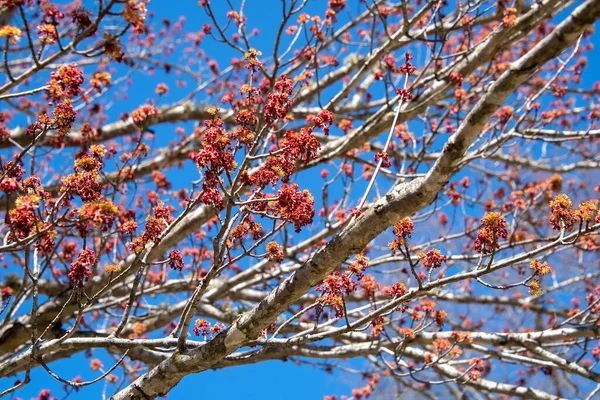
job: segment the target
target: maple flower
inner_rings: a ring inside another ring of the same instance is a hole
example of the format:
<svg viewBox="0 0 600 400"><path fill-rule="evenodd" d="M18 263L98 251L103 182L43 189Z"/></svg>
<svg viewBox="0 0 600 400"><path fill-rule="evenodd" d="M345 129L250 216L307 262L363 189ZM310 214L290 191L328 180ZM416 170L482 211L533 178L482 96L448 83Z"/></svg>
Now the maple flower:
<svg viewBox="0 0 600 400"><path fill-rule="evenodd" d="M475 243L474 250L482 254L487 255L492 254L496 249L500 247L499 242L498 244L499 239L506 239L508 234L506 227L507 223L504 217L500 214L496 212L487 213L481 221L481 225Z"/></svg>
<svg viewBox="0 0 600 400"><path fill-rule="evenodd" d="M104 366L100 360L98 359L92 359L90 363L90 367L92 371L96 371L104 367Z"/></svg>
<svg viewBox="0 0 600 400"><path fill-rule="evenodd" d="M105 267L105 272L108 273L117 273L121 271L121 269L119 265L117 264L109 264L109 265Z"/></svg>
<svg viewBox="0 0 600 400"><path fill-rule="evenodd" d="M545 262L541 263L540 261L533 259L530 263L530 269L534 270L536 275L542 276L548 274L552 271L547 262Z"/></svg>
<svg viewBox="0 0 600 400"><path fill-rule="evenodd" d="M119 210L117 206L109 199L107 200L97 200L83 205L79 211L79 215L83 218L88 219L92 222L104 232L108 231L112 226L116 217L118 216Z"/></svg>
<svg viewBox="0 0 600 400"><path fill-rule="evenodd" d="M136 109L131 113L131 117L133 121L136 125L141 126L146 122L146 120L152 116L155 116L159 114L158 110L155 106L151 105L142 105Z"/></svg>
<svg viewBox="0 0 600 400"><path fill-rule="evenodd" d="M94 251L88 249L84 249L78 256L76 261L71 264L69 270L68 277L71 283L83 287L84 282L91 277L91 273L90 268L94 266L98 261L95 255Z"/></svg>
<svg viewBox="0 0 600 400"><path fill-rule="evenodd" d="M413 57L409 52L405 52L405 63L404 65L399 67L398 70L402 73L407 74L405 75L409 76L413 75L416 70L416 66L415 68L410 61L410 60L414 59L414 55Z"/></svg>
<svg viewBox="0 0 600 400"><path fill-rule="evenodd" d="M76 112L73 107L69 99L65 99L62 103L58 104L53 111L54 121L55 126L57 130L61 135L65 135L70 132L72 126L76 119Z"/></svg>
<svg viewBox="0 0 600 400"><path fill-rule="evenodd" d="M13 293L13 289L12 288L8 286L4 286L1 290L0 288L0 299L3 304L7 304L6 303L11 297Z"/></svg>
<svg viewBox="0 0 600 400"><path fill-rule="evenodd" d="M563 229L567 230L573 227L577 219L575 213L572 209L572 202L567 194L558 194L550 203L551 212L550 223L555 231Z"/></svg>
<svg viewBox="0 0 600 400"><path fill-rule="evenodd" d="M35 211L39 206L40 197L34 194L30 194L17 198L16 203L16 207L9 211L9 220L12 228L15 232L18 239L23 239L27 237L32 233L34 228L36 225L37 217Z"/></svg>
<svg viewBox="0 0 600 400"><path fill-rule="evenodd" d="M85 202L91 202L100 198L102 187L99 174L104 165L101 156L102 152L98 152L99 147L90 146L90 150L94 150L94 152L89 154L81 154L76 158L74 167L75 173L69 175L62 180L62 190L72 193L76 193Z"/></svg>
<svg viewBox="0 0 600 400"><path fill-rule="evenodd" d="M146 6L147 0L128 0L125 4L123 11L123 16L124 20L133 26L133 31L137 34L141 34L144 32L144 28L146 17L147 8Z"/></svg>
<svg viewBox="0 0 600 400"><path fill-rule="evenodd" d="M92 78L90 81L90 85L99 92L101 92L103 86L104 87L109 87L111 84L111 78L112 80L111 74L107 72L100 71L94 73Z"/></svg>
<svg viewBox="0 0 600 400"><path fill-rule="evenodd" d="M401 282L397 282L390 287L386 287L381 290L387 295L394 298L399 297L400 297L406 294L407 292L406 286L402 283Z"/></svg>
<svg viewBox="0 0 600 400"><path fill-rule="evenodd" d="M529 285L529 292L534 296L539 296L543 294L543 292L541 288L539 280L535 279L531 281L531 282Z"/></svg>
<svg viewBox="0 0 600 400"><path fill-rule="evenodd" d="M389 159L389 156L387 152L377 152L375 155L375 162L378 163L381 161L381 165L383 168L387 168L391 167L391 163Z"/></svg>
<svg viewBox="0 0 600 400"><path fill-rule="evenodd" d="M253 48L250 48L248 52L246 52L244 58L246 62L246 68L252 71L253 72L257 72L260 68L262 66L262 62L258 58L263 54L260 52Z"/></svg>
<svg viewBox="0 0 600 400"><path fill-rule="evenodd" d="M563 178L559 175L555 174L548 178L546 182L549 190L556 191L560 191L562 187Z"/></svg>
<svg viewBox="0 0 600 400"><path fill-rule="evenodd" d="M361 280L360 278L360 286L368 297L370 297L374 296L376 292L379 288L380 286L378 282L376 281L374 276L370 274L365 274Z"/></svg>
<svg viewBox="0 0 600 400"><path fill-rule="evenodd" d="M270 241L266 246L266 253L267 251L266 258L269 260L275 262L279 262L283 261L284 257L283 247L281 246L277 243L273 241Z"/></svg>
<svg viewBox="0 0 600 400"><path fill-rule="evenodd" d="M502 19L502 23L507 27L511 27L515 25L516 24L517 16L517 9L515 8L507 8L504 16Z"/></svg>
<svg viewBox="0 0 600 400"><path fill-rule="evenodd" d="M174 270L178 270L181 271L184 267L184 261L182 256L179 250L175 249L173 249L169 254L168 256L169 260L169 267Z"/></svg>
<svg viewBox="0 0 600 400"><path fill-rule="evenodd" d="M419 252L417 255L420 260L425 268L430 269L440 268L442 264L447 261L447 256L441 255L441 251L438 249L432 249L427 251L427 253Z"/></svg>
<svg viewBox="0 0 600 400"><path fill-rule="evenodd" d="M211 326L210 322L204 319L196 319L195 324L195 328L194 326L193 331L196 336L200 336L201 333L203 335L201 336L206 336L210 335L210 326Z"/></svg>
<svg viewBox="0 0 600 400"><path fill-rule="evenodd" d="M297 184L290 185L284 184L278 192L277 197L278 198L272 210L276 213L283 219L293 224L296 232L300 232L302 227L312 223L315 214L314 203L314 199L308 190L299 191Z"/></svg>
<svg viewBox="0 0 600 400"><path fill-rule="evenodd" d="M589 222L593 221L595 215L598 210L598 200L591 200L582 202L577 210L575 210L575 215L579 217L582 221Z"/></svg>
<svg viewBox="0 0 600 400"><path fill-rule="evenodd" d="M292 93L293 81L282 74L279 79L275 83L273 92L267 95L267 100L264 107L264 117L267 123L271 123L278 119L284 119L291 108L292 104L290 97Z"/></svg>
<svg viewBox="0 0 600 400"><path fill-rule="evenodd" d="M80 87L84 82L83 72L74 64L70 65L65 65L61 66L55 71L51 73L51 77L47 84L48 88L47 90L49 97L56 101L60 101L64 98L71 98L76 96L83 91Z"/></svg>
<svg viewBox="0 0 600 400"><path fill-rule="evenodd" d="M54 44L58 38L58 34L55 25L51 24L44 23L37 26L37 33L39 37L40 42L47 44Z"/></svg>
<svg viewBox="0 0 600 400"><path fill-rule="evenodd" d="M346 0L329 0L328 4L329 8L334 9L332 10L338 11L346 7Z"/></svg>
<svg viewBox="0 0 600 400"><path fill-rule="evenodd" d="M17 27L13 26L5 25L1 27L0 28L0 37L6 37L9 41L10 43L15 44L20 40L21 36L21 30Z"/></svg>
<svg viewBox="0 0 600 400"><path fill-rule="evenodd" d="M395 223L393 227L393 233L397 238L395 241L388 243L388 247L393 251L399 250L404 243L405 243L407 238L410 238L415 228L413 223L410 217L404 217L404 218Z"/></svg>

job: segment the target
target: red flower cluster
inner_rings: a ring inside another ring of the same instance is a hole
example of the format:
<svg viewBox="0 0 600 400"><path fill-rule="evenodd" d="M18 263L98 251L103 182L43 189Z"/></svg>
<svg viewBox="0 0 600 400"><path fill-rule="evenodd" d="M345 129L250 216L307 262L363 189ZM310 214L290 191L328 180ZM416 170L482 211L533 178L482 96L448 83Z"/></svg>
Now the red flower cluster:
<svg viewBox="0 0 600 400"><path fill-rule="evenodd" d="M63 185L62 190L76 193L85 202L91 202L100 198L102 186L100 180L100 172L104 165L102 159L106 153L106 149L101 145L92 145L89 154L83 154L78 156L75 161L74 169L75 173L69 175L62 180Z"/></svg>
<svg viewBox="0 0 600 400"><path fill-rule="evenodd" d="M55 129L58 131L61 136L63 136L69 133L77 115L69 99L65 99L63 102L57 105L53 112Z"/></svg>
<svg viewBox="0 0 600 400"><path fill-rule="evenodd" d="M41 254L45 255L49 255L54 249L56 245L54 240L57 235L57 231L53 228L51 228L49 223L38 222L36 227L36 231L40 233L35 244L34 243L34 248L40 250Z"/></svg>
<svg viewBox="0 0 600 400"><path fill-rule="evenodd" d="M141 34L144 32L144 28L147 10L146 6L147 0L128 0L125 4L123 11L123 17L125 21L133 26L133 31L137 34Z"/></svg>
<svg viewBox="0 0 600 400"><path fill-rule="evenodd" d="M413 99L414 95L407 90L405 89L396 89L396 94L400 96L400 98L401 102L405 103Z"/></svg>
<svg viewBox="0 0 600 400"><path fill-rule="evenodd" d="M51 73L51 78L47 83L48 88L47 92L50 98L55 101L61 101L67 98L72 98L78 95L83 91L80 87L84 82L83 72L74 64L70 65L65 65L61 66L55 71Z"/></svg>
<svg viewBox="0 0 600 400"><path fill-rule="evenodd" d="M200 336L201 333L202 335L203 336L208 336L210 333L210 327L211 325L209 321L202 319L197 319L195 323L195 328L194 326L193 331L196 336Z"/></svg>
<svg viewBox="0 0 600 400"><path fill-rule="evenodd" d="M268 94L266 103L264 107L264 115L266 122L270 124L276 120L285 118L292 105L290 98L293 87L293 81L284 75L281 75L280 79L274 83L274 91Z"/></svg>
<svg viewBox="0 0 600 400"><path fill-rule="evenodd" d="M246 235L251 235L252 240L256 241L260 239L264 234L261 224L255 222L253 215L248 215L245 219L232 229L227 242L227 247L232 248L237 242L241 245Z"/></svg>
<svg viewBox="0 0 600 400"><path fill-rule="evenodd" d="M184 267L184 261L182 256L179 250L175 249L173 249L169 254L168 256L169 260L169 265L171 269L181 271Z"/></svg>
<svg viewBox="0 0 600 400"><path fill-rule="evenodd" d="M403 73L409 76L413 75L416 70L416 66L415 68L410 61L410 60L414 59L414 55L413 57L409 52L405 52L405 63L404 65L399 67L399 72Z"/></svg>
<svg viewBox="0 0 600 400"><path fill-rule="evenodd" d="M99 72L101 71L93 73L93 77L90 81L90 86L92 86L96 91L101 92L102 88L105 87L109 87L111 84L111 74L107 72Z"/></svg>
<svg viewBox="0 0 600 400"><path fill-rule="evenodd" d="M440 268L442 264L447 261L447 256L441 254L440 249L432 249L427 251L427 253L419 252L418 256L424 267L428 269L433 269Z"/></svg>
<svg viewBox="0 0 600 400"><path fill-rule="evenodd" d="M394 224L393 228L393 232L397 239L387 244L392 252L399 250L404 244L414 231L415 227L410 217L406 217Z"/></svg>
<svg viewBox="0 0 600 400"><path fill-rule="evenodd" d="M266 258L270 261L277 262L281 262L284 258L284 254L283 247L281 246L277 243L273 241L270 241L266 246Z"/></svg>
<svg viewBox="0 0 600 400"><path fill-rule="evenodd" d="M131 114L132 119L135 124L139 126L143 126L151 116L157 116L159 113L158 109L155 106L146 104L141 106L134 110Z"/></svg>
<svg viewBox="0 0 600 400"><path fill-rule="evenodd" d="M482 254L487 255L491 254L497 250L500 246L498 242L500 238L506 239L508 234L506 227L507 223L503 216L496 212L490 212L481 221L481 225L475 243L474 250Z"/></svg>
<svg viewBox="0 0 600 400"><path fill-rule="evenodd" d="M541 263L540 261L536 260L532 260L530 263L530 269L531 269L535 271L535 275L540 276L546 275L550 273L552 271L547 262L545 262Z"/></svg>
<svg viewBox="0 0 600 400"><path fill-rule="evenodd" d="M233 154L233 148L231 145L231 140L227 135L223 127L223 122L220 116L218 116L212 120L206 120L204 123L206 128L203 135L202 140L203 147L199 152L190 154L190 158L197 163L199 168L208 168L204 173L204 181L202 185L203 191L201 197L201 201L205 204L210 204L220 209L222 206L222 197L218 188L222 182L220 175L225 171L231 172L237 167Z"/></svg>
<svg viewBox="0 0 600 400"><path fill-rule="evenodd" d="M406 287L403 283L399 282L398 282L389 287L385 287L382 289L383 293L389 296L394 298L401 297L407 293L407 291Z"/></svg>
<svg viewBox="0 0 600 400"><path fill-rule="evenodd" d="M110 200L97 200L83 205L79 211L79 216L95 225L104 232L108 231L112 226L116 217L119 215L119 208Z"/></svg>
<svg viewBox="0 0 600 400"><path fill-rule="evenodd" d="M374 276L370 274L365 274L360 281L360 285L364 292L366 296L370 297L374 296L377 291L380 287L379 283L376 281Z"/></svg>
<svg viewBox="0 0 600 400"><path fill-rule="evenodd" d="M387 152L379 152L375 154L375 163L379 163L381 159L381 165L383 168L387 168L391 167L391 163L389 160L389 156Z"/></svg>
<svg viewBox="0 0 600 400"><path fill-rule="evenodd" d="M297 184L290 185L284 184L278 192L277 196L278 200L275 201L271 211L288 222L294 224L295 232L300 232L301 227L312 223L315 214L314 205L314 199L308 190L299 191Z"/></svg>
<svg viewBox="0 0 600 400"><path fill-rule="evenodd" d="M342 273L339 269L330 274L325 280L316 287L316 292L323 292L323 296L320 297L318 309L320 313L325 306L331 306L335 312L336 319L344 315L343 300L343 294L349 295L354 292L365 278L363 289L368 292L378 290L378 285L370 275L365 276L364 272L368 267L369 259L361 254L357 256L356 262L351 265L346 272Z"/></svg>
<svg viewBox="0 0 600 400"><path fill-rule="evenodd" d="M328 6L336 12L346 7L346 0L329 0Z"/></svg>
<svg viewBox="0 0 600 400"><path fill-rule="evenodd" d="M357 400L361 400L364 398L369 398L372 393L380 379L379 374L375 373L370 378L368 382L364 387L355 389L352 390L352 397Z"/></svg>
<svg viewBox="0 0 600 400"><path fill-rule="evenodd" d="M243 177L244 183L248 185L256 185L262 187L269 185L275 186L279 180L287 184L292 174L296 171L297 166L296 161L296 157L306 162L317 157L316 153L320 145L317 139L312 134L312 128L303 128L298 132L287 130L280 144L283 153L272 156L270 156L260 170L259 170L251 176L247 174Z"/></svg>
<svg viewBox="0 0 600 400"><path fill-rule="evenodd" d="M81 31L87 29L92 23L91 17L92 15L91 13L83 8L77 8L71 12L71 17L72 21L77 27ZM91 35L96 32L94 31L89 33Z"/></svg>
<svg viewBox="0 0 600 400"><path fill-rule="evenodd" d="M577 210L575 210L575 214L585 222L591 222L594 220L594 216L598 210L598 200L591 200L582 202Z"/></svg>
<svg viewBox="0 0 600 400"><path fill-rule="evenodd" d="M320 147L318 139L314 136L311 128L302 128L297 132L288 129L284 135L284 137L280 144L281 148L286 150L285 151L286 156L302 163L306 163L319 157L317 153Z"/></svg>
<svg viewBox="0 0 600 400"><path fill-rule="evenodd" d="M323 110L317 115L312 115L306 118L307 123L312 123L316 127L321 128L325 134L325 135L329 135L329 130L334 121L333 117L333 113L327 110Z"/></svg>
<svg viewBox="0 0 600 400"><path fill-rule="evenodd" d="M37 28L37 33L39 37L40 42L46 44L54 44L58 38L58 33L55 25L51 24L46 24L42 23Z"/></svg>
<svg viewBox="0 0 600 400"><path fill-rule="evenodd" d="M193 331L196 336L200 336L201 333L204 337L210 335L210 339L215 336L225 328L224 324L217 323L211 327L211 323L203 319L197 319Z"/></svg>
<svg viewBox="0 0 600 400"><path fill-rule="evenodd" d="M12 288L8 286L4 286L1 290L0 288L0 300L2 304L6 304L9 300L11 297L13 292Z"/></svg>
<svg viewBox="0 0 600 400"><path fill-rule="evenodd" d="M154 215L148 217L146 221L145 230L142 235L133 239L128 245L131 251L141 252L145 246L151 242L155 244L159 242L159 238L163 231L168 225L172 219L168 208L161 205L154 207L153 211Z"/></svg>
<svg viewBox="0 0 600 400"><path fill-rule="evenodd" d="M39 206L40 197L34 194L30 194L17 198L16 203L16 207L9 212L10 225L18 239L23 239L29 236L33 232L37 219L35 211Z"/></svg>
<svg viewBox="0 0 600 400"><path fill-rule="evenodd" d="M262 62L258 59L262 54L261 52L256 50L252 47L249 51L245 53L245 67L251 71L253 73L259 71L261 66L262 66Z"/></svg>
<svg viewBox="0 0 600 400"><path fill-rule="evenodd" d="M567 230L571 229L577 220L576 215L572 208L572 202L568 195L564 194L555 196L554 200L550 201L551 214L550 219L550 223L555 231L563 229Z"/></svg>
<svg viewBox="0 0 600 400"><path fill-rule="evenodd" d="M319 298L318 313L322 312L323 308L327 306L332 307L335 313L335 318L340 318L344 315L343 296L344 294L348 295L354 292L358 286L358 281L353 280L351 275L347 273L341 273L338 269L326 278L316 288L316 292L323 292L323 295Z"/></svg>
<svg viewBox="0 0 600 400"><path fill-rule="evenodd" d="M19 191L19 185L22 178L25 172L21 166L11 161L5 163L1 169L5 176L0 183L0 190L6 193L11 193Z"/></svg>
<svg viewBox="0 0 600 400"><path fill-rule="evenodd" d="M76 261L71 264L69 270L68 277L71 283L79 285L81 288L83 285L85 280L91 278L91 273L90 268L94 266L98 261L95 255L94 251L88 249L84 249L78 256Z"/></svg>
<svg viewBox="0 0 600 400"><path fill-rule="evenodd" d="M0 6L4 8L10 9L21 6L25 4L25 0L0 0ZM28 2L31 3L31 1Z"/></svg>
<svg viewBox="0 0 600 400"><path fill-rule="evenodd" d="M486 366L485 361L479 358L473 358L470 363L471 364L471 368L468 374L468 376L471 380L475 381L479 380L482 374L486 369Z"/></svg>

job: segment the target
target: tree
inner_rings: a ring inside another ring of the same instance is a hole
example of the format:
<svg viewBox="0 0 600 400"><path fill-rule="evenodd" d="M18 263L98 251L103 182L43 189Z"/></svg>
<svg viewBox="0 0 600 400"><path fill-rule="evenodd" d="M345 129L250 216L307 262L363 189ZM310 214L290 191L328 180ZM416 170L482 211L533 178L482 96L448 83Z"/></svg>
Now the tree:
<svg viewBox="0 0 600 400"><path fill-rule="evenodd" d="M3 280L1 284L0 373L8 396L31 384L31 370L42 367L70 393L88 385L105 383L105 393L115 399L146 399L165 395L189 374L270 360L290 360L331 371L352 364L364 380L351 392L352 398L381 397L452 398L517 397L530 399L591 398L600 391L600 316L598 183L600 131L600 86L585 73L596 37L593 24L600 16L600 1L534 0L264 1L177 3L178 13L197 16L193 22L164 20L146 0L111 0L66 4L45 0L0 0L3 46L0 127ZM96 378L88 381L55 373L53 362L85 352ZM250 7L276 7L276 25L252 17ZM38 398L47 399L52 393L43 389Z"/></svg>

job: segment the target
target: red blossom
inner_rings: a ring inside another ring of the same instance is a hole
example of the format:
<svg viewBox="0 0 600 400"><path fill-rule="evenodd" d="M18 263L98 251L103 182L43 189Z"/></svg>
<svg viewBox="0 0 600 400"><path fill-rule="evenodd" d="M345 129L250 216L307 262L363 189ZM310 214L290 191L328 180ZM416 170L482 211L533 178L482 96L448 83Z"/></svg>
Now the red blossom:
<svg viewBox="0 0 600 400"><path fill-rule="evenodd" d="M279 262L283 261L284 257L283 247L273 241L270 241L266 246L266 251L267 253L266 258L271 261L275 262Z"/></svg>
<svg viewBox="0 0 600 400"><path fill-rule="evenodd" d="M157 116L159 113L158 109L152 105L143 105L135 109L131 114L132 120L136 125L143 126L147 121L147 119L153 116Z"/></svg>
<svg viewBox="0 0 600 400"><path fill-rule="evenodd" d="M491 254L497 250L500 246L498 242L501 238L506 240L508 233L506 227L507 223L504 217L494 211L486 215L481 221L481 225L475 243L474 250L482 254L487 255Z"/></svg>
<svg viewBox="0 0 600 400"><path fill-rule="evenodd" d="M432 249L427 251L427 253L419 252L418 255L419 258L424 267L428 269L433 269L440 268L445 261L447 260L447 256L441 254L440 250L436 249Z"/></svg>
<svg viewBox="0 0 600 400"><path fill-rule="evenodd" d="M144 32L144 28L146 16L147 9L146 4L149 0L128 0L125 4L123 11L123 17L125 21L133 26L133 30L136 34L140 34Z"/></svg>
<svg viewBox="0 0 600 400"><path fill-rule="evenodd" d="M202 319L197 319L195 323L195 328L194 326L193 331L196 336L200 336L202 333L202 336L206 336L210 335L210 327L211 325L209 321Z"/></svg>
<svg viewBox="0 0 600 400"><path fill-rule="evenodd" d="M312 115L307 118L307 123L312 123L316 127L321 128L326 135L330 134L329 133L329 127L334 123L333 113L327 110L323 110L317 115Z"/></svg>
<svg viewBox="0 0 600 400"><path fill-rule="evenodd" d="M550 219L550 223L555 231L564 229L567 230L571 229L577 220L576 215L572 208L572 202L568 195L564 194L561 194L556 196L550 203L551 212Z"/></svg>
<svg viewBox="0 0 600 400"><path fill-rule="evenodd" d="M83 90L79 87L84 83L84 79L83 72L74 64L69 65L63 65L51 74L51 78L47 83L48 88L47 91L50 98L56 101L60 101L66 98L72 98L80 94Z"/></svg>
<svg viewBox="0 0 600 400"><path fill-rule="evenodd" d="M409 52L405 52L405 63L404 65L399 67L398 70L402 73L407 74L405 75L409 76L413 75L416 70L416 66L415 68L410 61L414 58Z"/></svg>
<svg viewBox="0 0 600 400"><path fill-rule="evenodd" d="M96 265L97 261L98 261L94 252L94 251L88 249L84 249L78 256L76 261L71 264L69 270L68 277L71 283L83 287L85 280L90 279L92 275L90 269L91 268Z"/></svg>
<svg viewBox="0 0 600 400"><path fill-rule="evenodd" d="M391 251L399 250L403 246L406 241L406 239L410 237L413 232L415 228L413 223L410 217L405 217L394 224L393 228L393 232L397 239L387 244Z"/></svg>
<svg viewBox="0 0 600 400"><path fill-rule="evenodd" d="M300 232L302 227L312 223L315 214L314 205L314 199L308 190L299 191L297 184L290 185L284 184L278 192L277 197L278 199L273 207L273 212L279 215L279 217L293 224L296 232Z"/></svg>
<svg viewBox="0 0 600 400"><path fill-rule="evenodd" d="M379 152L375 154L375 162L377 163L381 162L381 165L383 168L387 168L391 167L391 162L389 161L389 157L387 152Z"/></svg>
<svg viewBox="0 0 600 400"><path fill-rule="evenodd" d="M168 257L169 261L169 267L174 270L178 270L181 271L184 267L184 261L181 254L179 250L175 249L174 249L169 253Z"/></svg>
<svg viewBox="0 0 600 400"><path fill-rule="evenodd" d="M279 79L275 83L273 92L268 94L266 103L264 107L264 116L267 123L271 123L278 119L284 119L292 105L290 98L293 86L293 81L282 74Z"/></svg>

